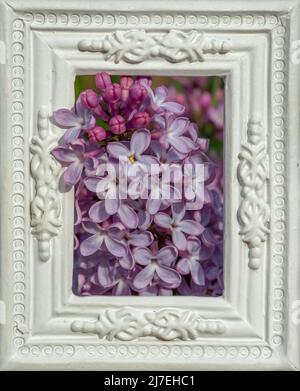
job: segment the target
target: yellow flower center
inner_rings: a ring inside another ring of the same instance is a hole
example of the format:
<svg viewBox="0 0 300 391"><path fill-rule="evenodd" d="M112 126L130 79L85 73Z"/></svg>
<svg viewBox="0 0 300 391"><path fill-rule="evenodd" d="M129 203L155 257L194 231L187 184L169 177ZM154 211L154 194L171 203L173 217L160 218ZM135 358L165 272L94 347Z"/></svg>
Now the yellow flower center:
<svg viewBox="0 0 300 391"><path fill-rule="evenodd" d="M128 157L130 158L128 158L131 163L134 163L135 162L135 158L134 154L133 154Z"/></svg>

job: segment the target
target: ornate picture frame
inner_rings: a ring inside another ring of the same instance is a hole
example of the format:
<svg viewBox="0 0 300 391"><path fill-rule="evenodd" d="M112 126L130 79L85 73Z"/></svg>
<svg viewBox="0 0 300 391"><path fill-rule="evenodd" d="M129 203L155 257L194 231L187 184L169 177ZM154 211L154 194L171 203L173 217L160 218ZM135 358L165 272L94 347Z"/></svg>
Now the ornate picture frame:
<svg viewBox="0 0 300 391"><path fill-rule="evenodd" d="M1 158L0 303L0 367L5 370L53 369L90 370L127 369L131 370L170 369L174 370L235 369L300 369L300 317L299 206L300 55L297 43L300 39L300 1L229 1L141 2L134 0L108 2L55 0L49 4L41 0L1 0L0 5L0 77L2 96L0 103ZM92 74L99 70L120 74L185 75L214 75L225 77L225 245L224 249L225 289L222 297L119 297L101 296L77 297L72 293L73 223L74 193L59 190L60 167L50 153L61 134L49 121L49 114L59 107L71 107L74 100L74 78L80 74Z"/></svg>

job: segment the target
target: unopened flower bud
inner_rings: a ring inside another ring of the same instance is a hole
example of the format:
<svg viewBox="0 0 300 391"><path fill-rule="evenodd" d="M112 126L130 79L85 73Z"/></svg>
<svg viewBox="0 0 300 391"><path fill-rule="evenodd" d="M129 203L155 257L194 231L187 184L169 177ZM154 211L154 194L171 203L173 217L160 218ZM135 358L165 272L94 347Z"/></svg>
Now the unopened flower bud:
<svg viewBox="0 0 300 391"><path fill-rule="evenodd" d="M139 112L135 113L131 121L132 126L135 128L139 128L144 127L148 125L150 121L150 117L148 113L146 112Z"/></svg>
<svg viewBox="0 0 300 391"><path fill-rule="evenodd" d="M147 96L147 92L145 88L141 85L139 83L135 83L130 89L129 91L130 97L133 101L138 102L142 102Z"/></svg>
<svg viewBox="0 0 300 391"><path fill-rule="evenodd" d="M114 83L106 88L104 92L103 97L105 101L112 104L117 102L120 99L121 95L121 88L119 84L118 83Z"/></svg>
<svg viewBox="0 0 300 391"><path fill-rule="evenodd" d="M82 92L80 96L81 96L81 101L84 107L92 109L98 106L99 102L99 98L98 96L93 90L89 89L87 90Z"/></svg>
<svg viewBox="0 0 300 391"><path fill-rule="evenodd" d="M96 85L98 89L104 90L109 86L112 84L111 78L108 73L104 72L100 72L96 74Z"/></svg>
<svg viewBox="0 0 300 391"><path fill-rule="evenodd" d="M90 140L96 143L105 139L107 135L106 130L103 128L99 126L94 127L96 128L91 129L88 131L88 135Z"/></svg>
<svg viewBox="0 0 300 391"><path fill-rule="evenodd" d="M126 127L124 118L120 115L115 115L117 116L114 116L110 119L109 124L111 132L115 134L120 134L125 132L126 131Z"/></svg>
<svg viewBox="0 0 300 391"><path fill-rule="evenodd" d="M122 89L128 89L132 86L134 81L132 77L126 76L124 76L120 78L120 85Z"/></svg>
<svg viewBox="0 0 300 391"><path fill-rule="evenodd" d="M133 78L132 78L128 76L123 76L125 77L121 77L120 81L121 91L121 99L124 103L125 102L128 100L129 94L129 90L131 86L132 86L134 81Z"/></svg>

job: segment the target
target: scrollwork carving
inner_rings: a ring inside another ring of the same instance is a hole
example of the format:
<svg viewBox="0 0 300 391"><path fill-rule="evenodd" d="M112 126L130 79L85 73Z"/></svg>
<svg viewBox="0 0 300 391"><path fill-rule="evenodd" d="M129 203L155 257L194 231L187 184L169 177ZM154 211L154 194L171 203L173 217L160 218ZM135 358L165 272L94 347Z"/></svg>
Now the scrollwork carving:
<svg viewBox="0 0 300 391"><path fill-rule="evenodd" d="M110 341L114 339L125 341L130 341L143 337L150 336L162 340L169 341L178 339L183 340L193 340L202 335L209 334L217 335L225 333L225 326L223 322L216 320L206 320L197 313L192 311L181 311L177 309L164 309L157 311L148 311L150 312L139 311L133 308L126 308L118 310L107 310L102 312L96 321L73 321L70 328L74 332L88 333L97 334L99 338L105 338Z"/></svg>
<svg viewBox="0 0 300 391"><path fill-rule="evenodd" d="M247 134L248 138L246 143L242 145L242 150L238 157L240 161L238 168L238 179L241 186L241 194L242 200L239 207L237 215L241 227L240 234L243 238L243 241L249 246L249 267L253 269L259 268L261 260L262 243L266 240L266 236L269 232L268 224L270 216L270 209L268 204L264 198L264 190L265 184L269 176L269 160L263 139L263 130L261 121L256 113L249 121Z"/></svg>
<svg viewBox="0 0 300 391"><path fill-rule="evenodd" d="M160 57L170 62L175 63L185 61L194 62L199 61L203 62L205 54L209 53L214 54L226 54L230 49L230 41L209 38L204 33L193 30L188 32L172 30L164 34L150 34L143 30L130 30L128 31L118 31L106 34L102 39L94 40L81 40L78 45L79 50L104 53L104 60L113 60L116 64L122 60L129 63L140 63L154 57Z"/></svg>
<svg viewBox="0 0 300 391"><path fill-rule="evenodd" d="M58 229L61 225L60 216L61 208L57 190L58 176L60 171L60 167L51 154L51 150L58 139L49 131L49 114L46 108L42 107L38 113L38 134L32 138L30 149L32 156L30 165L32 177L35 179L35 194L31 204L31 220L32 232L36 237L38 241L38 248L41 261L47 261L50 257L50 239L58 234Z"/></svg>

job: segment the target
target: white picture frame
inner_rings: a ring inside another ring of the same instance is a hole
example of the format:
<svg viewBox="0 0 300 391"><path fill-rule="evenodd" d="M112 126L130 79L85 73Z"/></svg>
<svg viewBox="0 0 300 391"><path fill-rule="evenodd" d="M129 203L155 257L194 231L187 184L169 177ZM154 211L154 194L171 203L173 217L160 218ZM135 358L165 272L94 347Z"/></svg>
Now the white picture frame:
<svg viewBox="0 0 300 391"><path fill-rule="evenodd" d="M0 251L0 367L4 370L168 370L233 370L291 370L300 368L300 229L299 125L300 91L300 0L271 1L161 1L115 0L111 2L66 0L42 1L0 0L0 75L1 95L0 108L1 210ZM73 219L73 192L63 193L58 190L59 165L50 154L62 131L49 123L49 114L60 107L71 107L74 100L74 79L76 74L90 74L100 70L121 74L220 75L225 77L226 91L225 142L225 289L222 297L77 297L72 293Z"/></svg>

